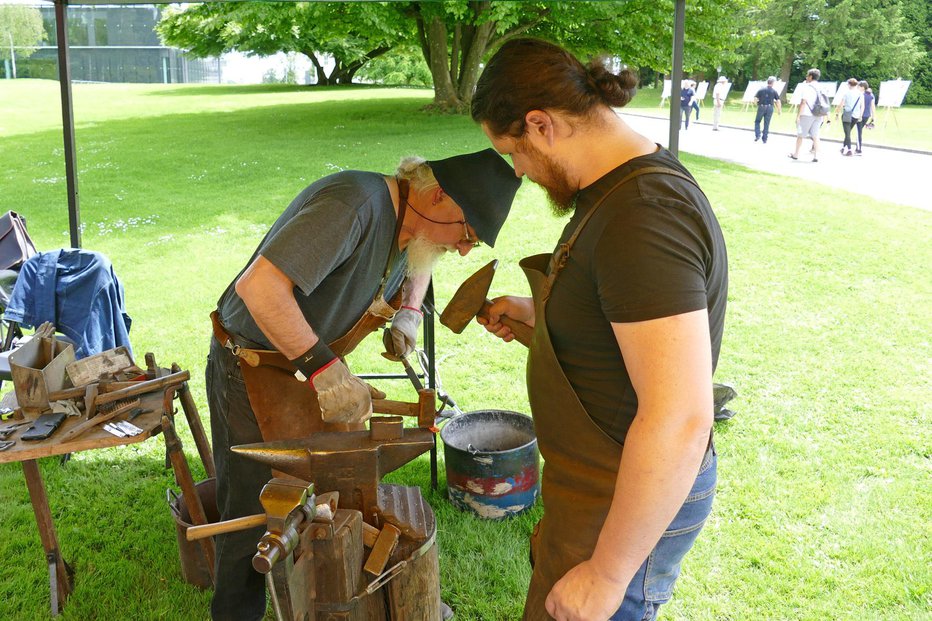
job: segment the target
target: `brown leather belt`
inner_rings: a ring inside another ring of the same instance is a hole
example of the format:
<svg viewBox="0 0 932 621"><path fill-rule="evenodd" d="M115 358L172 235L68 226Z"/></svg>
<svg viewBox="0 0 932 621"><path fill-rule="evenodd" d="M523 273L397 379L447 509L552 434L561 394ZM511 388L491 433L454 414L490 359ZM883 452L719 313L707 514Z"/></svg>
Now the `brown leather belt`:
<svg viewBox="0 0 932 621"><path fill-rule="evenodd" d="M283 354L275 350L265 350L246 348L236 344L235 339L226 329L219 317L218 311L214 310L210 315L214 336L218 342L253 368L261 365L277 367L292 373L297 369Z"/></svg>

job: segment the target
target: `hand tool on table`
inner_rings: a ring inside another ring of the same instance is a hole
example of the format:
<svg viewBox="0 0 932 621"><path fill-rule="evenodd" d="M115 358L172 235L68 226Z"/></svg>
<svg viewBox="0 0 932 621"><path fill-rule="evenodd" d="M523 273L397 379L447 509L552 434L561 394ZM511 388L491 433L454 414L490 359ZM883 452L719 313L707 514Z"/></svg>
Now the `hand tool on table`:
<svg viewBox="0 0 932 621"><path fill-rule="evenodd" d="M0 452L6 451L7 450L13 447L16 443L17 442L13 440L9 440L7 441L0 441Z"/></svg>
<svg viewBox="0 0 932 621"><path fill-rule="evenodd" d="M484 319L488 319L491 302L487 297L498 263L497 259L492 261L464 281L449 302L440 317L440 322L457 334L461 333L473 318L478 316ZM529 347L533 333L533 328L525 323L503 315L498 320L503 324L510 328L516 340Z"/></svg>
<svg viewBox="0 0 932 621"><path fill-rule="evenodd" d="M91 429L114 418L132 410L139 405L139 399L135 398L122 403L116 403L113 407L101 410L93 417L87 420L81 422L71 428L61 436L60 441L65 442L69 441Z"/></svg>
<svg viewBox="0 0 932 621"><path fill-rule="evenodd" d="M14 423L0 427L0 441L4 441L9 439L9 437L15 433L19 427L32 424L32 421L23 421L21 422Z"/></svg>

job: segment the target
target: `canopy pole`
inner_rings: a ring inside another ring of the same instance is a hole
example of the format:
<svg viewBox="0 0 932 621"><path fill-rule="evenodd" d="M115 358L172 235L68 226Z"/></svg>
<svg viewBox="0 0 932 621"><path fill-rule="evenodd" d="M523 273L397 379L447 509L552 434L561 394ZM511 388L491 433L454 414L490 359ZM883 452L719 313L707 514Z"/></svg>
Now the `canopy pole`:
<svg viewBox="0 0 932 621"><path fill-rule="evenodd" d="M74 248L81 248L79 205L77 182L75 137L74 130L69 52L67 33L67 0L55 0L55 9L59 76L62 111L66 181L69 215L70 244Z"/></svg>
<svg viewBox="0 0 932 621"><path fill-rule="evenodd" d="M679 96L683 74L683 59L685 24L685 0L674 0L673 58L671 80L669 142L668 148L674 155L678 157L678 141L680 125L680 113Z"/></svg>

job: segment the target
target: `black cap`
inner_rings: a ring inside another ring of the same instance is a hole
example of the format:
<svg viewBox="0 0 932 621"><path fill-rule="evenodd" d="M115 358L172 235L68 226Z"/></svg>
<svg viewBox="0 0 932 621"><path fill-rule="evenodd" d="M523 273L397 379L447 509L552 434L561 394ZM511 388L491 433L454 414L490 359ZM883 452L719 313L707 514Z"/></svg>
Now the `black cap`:
<svg viewBox="0 0 932 621"><path fill-rule="evenodd" d="M479 152L454 156L446 159L427 162L440 186L462 209L466 220L475 230L479 240L493 247L496 239L509 212L515 195L521 183L514 170L497 152L490 148Z"/></svg>

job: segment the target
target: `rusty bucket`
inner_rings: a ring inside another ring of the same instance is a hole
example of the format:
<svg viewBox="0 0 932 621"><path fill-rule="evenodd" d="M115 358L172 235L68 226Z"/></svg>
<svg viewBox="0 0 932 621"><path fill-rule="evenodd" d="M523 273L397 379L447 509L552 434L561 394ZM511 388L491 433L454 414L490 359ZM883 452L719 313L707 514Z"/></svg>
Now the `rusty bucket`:
<svg viewBox="0 0 932 621"><path fill-rule="evenodd" d="M185 581L201 589L207 589L213 586L210 569L199 541L187 541L186 536L187 529L192 526L190 513L184 498L169 488L167 492L167 501L175 523L181 564L182 575ZM216 500L216 478L208 478L196 484L195 487L209 523L217 522L220 518Z"/></svg>
<svg viewBox="0 0 932 621"><path fill-rule="evenodd" d="M445 425L440 434L444 445L445 464L449 499L454 506L487 519L500 519L518 514L533 506L539 494L539 457L532 419L520 413L502 410L480 410L458 416Z"/></svg>

